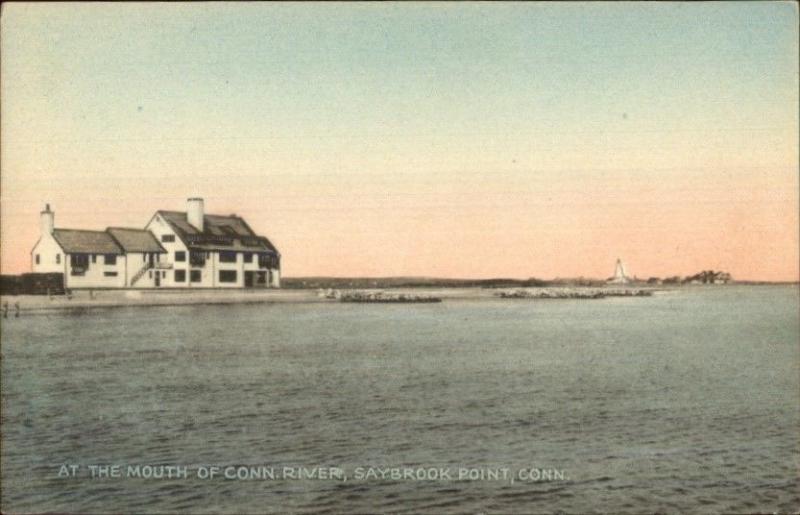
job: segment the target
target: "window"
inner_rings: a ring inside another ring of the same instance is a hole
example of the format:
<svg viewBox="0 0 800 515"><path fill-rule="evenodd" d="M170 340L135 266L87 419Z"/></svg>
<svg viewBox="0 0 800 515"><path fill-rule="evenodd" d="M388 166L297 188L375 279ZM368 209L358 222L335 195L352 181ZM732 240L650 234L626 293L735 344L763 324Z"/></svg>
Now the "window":
<svg viewBox="0 0 800 515"><path fill-rule="evenodd" d="M219 270L219 282L224 283L235 283L237 279L237 272L234 270Z"/></svg>
<svg viewBox="0 0 800 515"><path fill-rule="evenodd" d="M205 252L199 251L191 251L189 256L190 260L190 264L193 266L197 266L201 267L205 265L206 256Z"/></svg>
<svg viewBox="0 0 800 515"><path fill-rule="evenodd" d="M219 263L236 263L236 252L232 252L229 250L224 250L219 253Z"/></svg>
<svg viewBox="0 0 800 515"><path fill-rule="evenodd" d="M92 254L91 257L91 261L92 263L96 263L96 257L98 257L94 254Z"/></svg>
<svg viewBox="0 0 800 515"><path fill-rule="evenodd" d="M88 267L89 258L87 254L70 254L71 271L71 275L76 276L80 276L84 275L86 270Z"/></svg>
<svg viewBox="0 0 800 515"><path fill-rule="evenodd" d="M164 242L175 242L175 235L171 234L165 234L161 236L161 241Z"/></svg>
<svg viewBox="0 0 800 515"><path fill-rule="evenodd" d="M35 256L35 262L37 265L40 264L40 256L41 255L37 254Z"/></svg>
<svg viewBox="0 0 800 515"><path fill-rule="evenodd" d="M182 283L186 282L186 271L184 270L175 270L174 273L174 280L177 284L178 282Z"/></svg>
<svg viewBox="0 0 800 515"><path fill-rule="evenodd" d="M201 282L201 271L199 270L191 270L190 273L190 282L194 283L199 282Z"/></svg>
<svg viewBox="0 0 800 515"><path fill-rule="evenodd" d="M61 262L61 256L60 254L56 254L55 259L56 257L56 264L60 264Z"/></svg>
<svg viewBox="0 0 800 515"><path fill-rule="evenodd" d="M104 271L104 276L109 277L116 277L118 274L118 272L114 271L106 271L105 273Z"/></svg>
<svg viewBox="0 0 800 515"><path fill-rule="evenodd" d="M247 263L252 263L253 259L253 253L244 253L244 262Z"/></svg>
<svg viewBox="0 0 800 515"><path fill-rule="evenodd" d="M106 265L116 265L116 260L117 256L113 254L106 254L104 257L104 261Z"/></svg>
<svg viewBox="0 0 800 515"><path fill-rule="evenodd" d="M166 278L166 271L162 271L161 274L162 279L165 278Z"/></svg>
<svg viewBox="0 0 800 515"><path fill-rule="evenodd" d="M176 251L175 254L175 262L185 262L186 260L186 252L184 251Z"/></svg>

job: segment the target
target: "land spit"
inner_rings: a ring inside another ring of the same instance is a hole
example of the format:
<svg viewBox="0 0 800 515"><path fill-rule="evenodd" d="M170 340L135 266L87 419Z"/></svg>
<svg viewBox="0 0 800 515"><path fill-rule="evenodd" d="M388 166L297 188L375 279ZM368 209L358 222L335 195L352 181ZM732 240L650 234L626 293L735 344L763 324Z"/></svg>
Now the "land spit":
<svg viewBox="0 0 800 515"><path fill-rule="evenodd" d="M21 315L28 313L44 313L60 311L131 307L199 305L251 304L258 303L318 303L331 302L338 303L343 292L334 290L338 295L330 295L331 290L296 289L240 290L163 290L75 290L71 296L23 295L14 296L0 295L0 306L7 311L9 317L14 317L18 305ZM399 298L403 295L406 299L425 298L437 298L443 300L485 300L495 298L553 298L572 299L595 298L596 292L602 292L606 296L631 296L650 295L653 290L613 288L533 288L498 291L492 288L441 288L401 288L385 290L358 290L358 296Z"/></svg>

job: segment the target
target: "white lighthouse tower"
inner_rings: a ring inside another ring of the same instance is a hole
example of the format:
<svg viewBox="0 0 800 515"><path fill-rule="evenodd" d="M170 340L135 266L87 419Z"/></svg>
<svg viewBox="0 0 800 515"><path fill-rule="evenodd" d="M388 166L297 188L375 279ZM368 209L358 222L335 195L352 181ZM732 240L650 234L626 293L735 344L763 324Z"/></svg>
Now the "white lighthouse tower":
<svg viewBox="0 0 800 515"><path fill-rule="evenodd" d="M614 276L607 281L610 284L626 284L630 283L630 279L627 275L623 264L621 260L617 258L614 274Z"/></svg>

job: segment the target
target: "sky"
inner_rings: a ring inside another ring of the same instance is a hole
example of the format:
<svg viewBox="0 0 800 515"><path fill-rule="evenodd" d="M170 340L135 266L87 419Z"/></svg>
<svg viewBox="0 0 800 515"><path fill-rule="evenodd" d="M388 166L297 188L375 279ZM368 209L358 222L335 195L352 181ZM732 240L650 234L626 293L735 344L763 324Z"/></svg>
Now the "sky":
<svg viewBox="0 0 800 515"><path fill-rule="evenodd" d="M619 257L633 276L690 275L704 269L727 270L738 280L799 280L798 199L798 10L793 2L627 3L392 3L2 4L1 28L0 265L3 273L30 272L30 250L39 237L39 211L50 202L58 227L102 230L108 226L143 227L157 209L184 210L187 197L203 196L207 213L242 215L256 231L269 237L281 251L283 276L608 277Z"/></svg>

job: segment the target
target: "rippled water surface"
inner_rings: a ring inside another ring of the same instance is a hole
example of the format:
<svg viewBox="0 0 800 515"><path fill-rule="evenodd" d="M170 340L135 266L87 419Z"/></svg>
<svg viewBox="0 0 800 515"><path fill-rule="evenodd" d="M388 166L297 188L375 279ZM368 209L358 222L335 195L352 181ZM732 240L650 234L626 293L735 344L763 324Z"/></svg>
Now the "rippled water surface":
<svg viewBox="0 0 800 515"><path fill-rule="evenodd" d="M798 511L799 362L798 289L774 286L687 288L646 298L588 300L461 300L429 305L284 304L120 309L11 318L2 324L2 512L216 512L259 513L267 511L494 512L641 512ZM58 478L60 464L86 465L91 464L337 466L352 474L356 467L503 467L513 471L537 468L563 471L565 481L271 480L89 478L84 470L75 478Z"/></svg>

